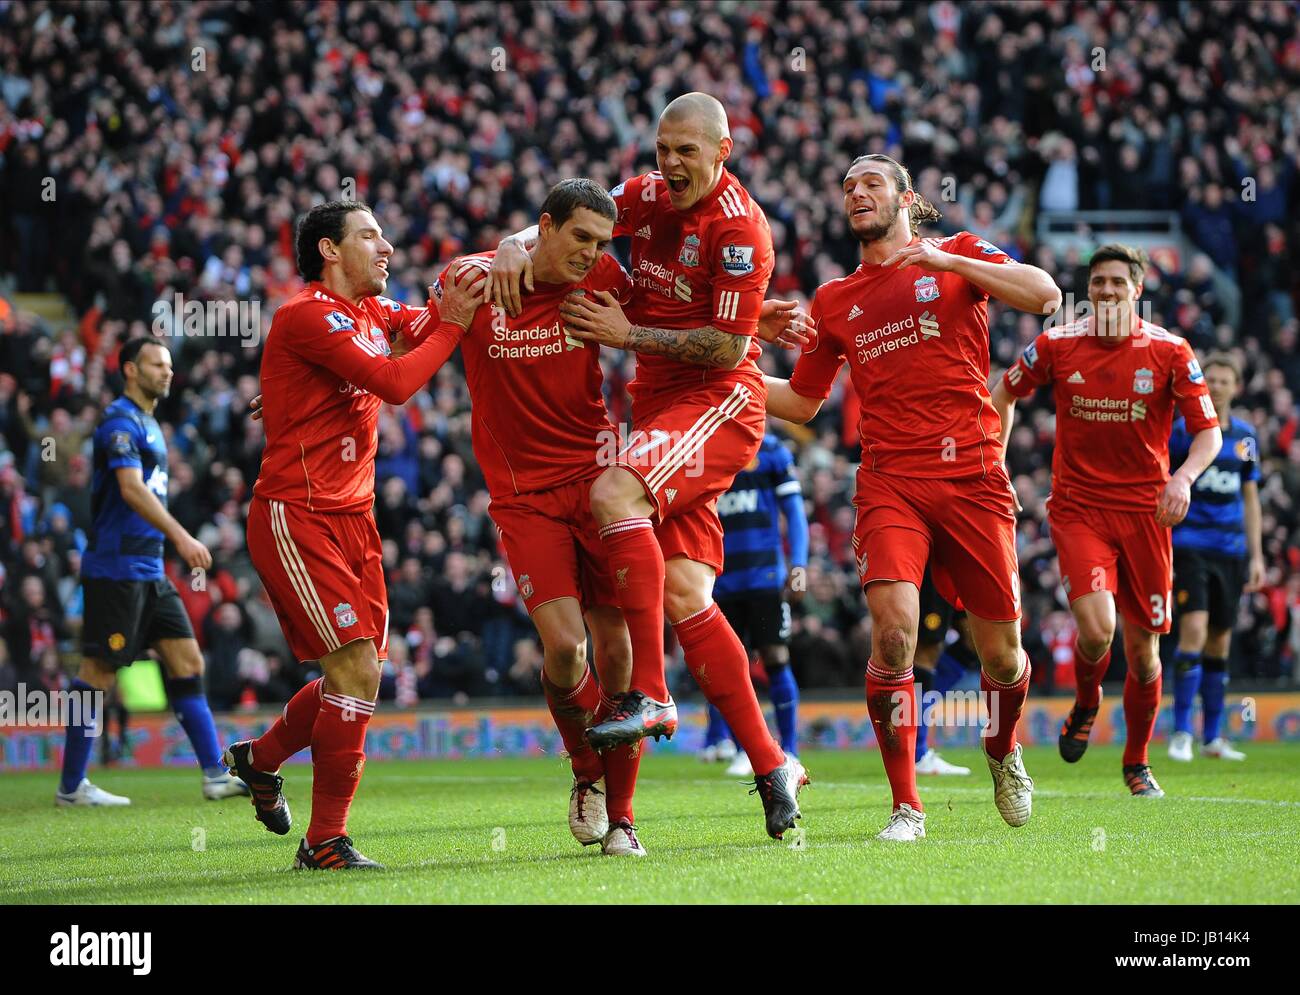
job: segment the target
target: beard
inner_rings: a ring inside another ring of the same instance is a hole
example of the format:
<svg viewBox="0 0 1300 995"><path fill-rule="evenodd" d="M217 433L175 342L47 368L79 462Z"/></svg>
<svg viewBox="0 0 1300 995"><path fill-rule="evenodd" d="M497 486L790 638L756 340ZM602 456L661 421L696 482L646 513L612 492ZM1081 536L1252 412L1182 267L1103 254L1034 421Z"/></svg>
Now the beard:
<svg viewBox="0 0 1300 995"><path fill-rule="evenodd" d="M901 210L901 198L893 203L877 210L877 219L870 227L863 229L854 229L850 223L851 231L862 245L868 245L887 236L892 229Z"/></svg>

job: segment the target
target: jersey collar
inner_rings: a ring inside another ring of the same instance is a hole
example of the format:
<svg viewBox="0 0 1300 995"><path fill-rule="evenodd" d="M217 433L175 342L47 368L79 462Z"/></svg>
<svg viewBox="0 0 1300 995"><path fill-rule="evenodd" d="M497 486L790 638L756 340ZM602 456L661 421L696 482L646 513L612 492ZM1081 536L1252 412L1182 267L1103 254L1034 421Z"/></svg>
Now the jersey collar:
<svg viewBox="0 0 1300 995"><path fill-rule="evenodd" d="M720 178L712 191L685 211L676 211L684 216L691 216L706 211L714 205L725 191L735 183L734 176L724 167Z"/></svg>

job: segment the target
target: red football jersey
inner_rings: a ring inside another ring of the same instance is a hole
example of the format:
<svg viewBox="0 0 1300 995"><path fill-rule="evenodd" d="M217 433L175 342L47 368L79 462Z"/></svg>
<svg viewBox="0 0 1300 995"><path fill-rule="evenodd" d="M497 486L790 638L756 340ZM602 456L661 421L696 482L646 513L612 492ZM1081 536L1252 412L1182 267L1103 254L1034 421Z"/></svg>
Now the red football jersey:
<svg viewBox="0 0 1300 995"><path fill-rule="evenodd" d="M666 184L657 171L633 177L610 191L620 211L614 234L631 236L630 256L634 289L627 315L634 324L679 330L709 325L727 332L754 337L774 261L771 234L764 212L726 169L713 191L684 213L672 208ZM743 379L762 382L755 360L761 352L757 339L752 340L746 357L735 370L725 370L658 356L638 354L636 380L628 387L635 399L677 392L684 388Z"/></svg>
<svg viewBox="0 0 1300 995"><path fill-rule="evenodd" d="M604 254L578 285L535 282L533 293L523 292L521 314L514 318L493 306L480 306L460 345L472 404L472 445L492 498L546 490L597 475L601 467L596 458L601 451L612 461L618 450L617 433L604 406L598 345L564 335L559 309L566 295L576 289L611 292L623 303L631 293L631 280L616 259ZM494 251L456 259L444 269L434 286L435 304L454 264L460 277L468 266L488 271Z"/></svg>
<svg viewBox="0 0 1300 995"><path fill-rule="evenodd" d="M1000 422L987 387L989 372L988 293L954 272L932 272L913 266L902 269L864 263L850 275L819 286L809 311L819 333L815 345L801 354L790 380L792 390L806 397L827 397L842 364L848 360L851 380L861 404L859 423L863 465L878 472L924 478L954 478L983 475L1001 460ZM967 231L926 241L955 254L999 264L1015 264L1001 249Z"/></svg>
<svg viewBox="0 0 1300 995"><path fill-rule="evenodd" d="M314 281L276 310L265 344L260 369L266 442L255 492L259 497L301 505L316 512L353 512L369 510L373 503L378 411L382 402L360 385L389 363L390 337L407 328L413 337L437 326L427 308L411 308L384 297L366 298L359 307L330 295L324 285Z"/></svg>
<svg viewBox="0 0 1300 995"><path fill-rule="evenodd" d="M1053 500L1130 511L1154 511L1169 474L1168 444L1175 405L1182 412L1189 434L1217 426L1218 418L1193 351L1187 341L1136 317L1137 326L1127 342L1108 345L1091 331L1091 319L1085 319L1039 334L1002 378L1007 390L1016 397L1026 397L1038 387L1051 383L1056 407L1056 437L1053 465Z"/></svg>

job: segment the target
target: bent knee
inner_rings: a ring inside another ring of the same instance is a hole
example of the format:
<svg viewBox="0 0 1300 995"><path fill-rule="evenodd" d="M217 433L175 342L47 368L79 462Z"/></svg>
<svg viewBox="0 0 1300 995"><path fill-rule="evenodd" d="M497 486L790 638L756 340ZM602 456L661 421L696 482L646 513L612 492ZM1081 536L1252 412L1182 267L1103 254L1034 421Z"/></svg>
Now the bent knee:
<svg viewBox="0 0 1300 995"><path fill-rule="evenodd" d="M589 491L589 500L592 513L600 521L605 522L630 515L634 509L637 498L643 494L643 489L638 479L628 471L618 467L609 467L594 480Z"/></svg>
<svg viewBox="0 0 1300 995"><path fill-rule="evenodd" d="M912 648L909 633L900 625L888 625L882 628L878 638L878 647L884 663L892 669L902 669L907 666Z"/></svg>

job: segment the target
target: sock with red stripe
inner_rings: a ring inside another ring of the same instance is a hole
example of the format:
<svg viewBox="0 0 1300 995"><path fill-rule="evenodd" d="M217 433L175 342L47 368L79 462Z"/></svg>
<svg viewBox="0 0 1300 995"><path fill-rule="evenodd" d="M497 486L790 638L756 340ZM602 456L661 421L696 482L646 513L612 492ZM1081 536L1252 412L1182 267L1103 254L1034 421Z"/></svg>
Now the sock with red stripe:
<svg viewBox="0 0 1300 995"><path fill-rule="evenodd" d="M745 751L756 774L766 775L783 763L786 757L769 731L750 678L749 655L715 602L708 607L674 624L687 666L709 701L717 707L735 736L739 747Z"/></svg>
<svg viewBox="0 0 1300 995"><path fill-rule="evenodd" d="M367 725L375 707L373 702L325 690L312 732L311 743L314 772L313 777L311 821L306 836L308 847L314 847L331 838L345 834L348 812L361 778L364 765L364 743Z"/></svg>
<svg viewBox="0 0 1300 995"><path fill-rule="evenodd" d="M1076 641L1074 647L1074 667L1076 682L1076 703L1083 708L1094 708L1099 706L1101 698L1101 685L1111 661L1111 650L1109 646L1100 659L1092 661L1086 657Z"/></svg>
<svg viewBox="0 0 1300 995"><path fill-rule="evenodd" d="M650 742L647 738L634 743L619 746L606 750L600 755L604 766L606 782L606 804L609 823L612 827L623 818L634 825L633 798L642 756ZM593 725L605 721L616 709L616 702L601 691Z"/></svg>
<svg viewBox="0 0 1300 995"><path fill-rule="evenodd" d="M998 682L981 670L981 687L990 721L985 733L993 729L997 731L984 737L985 753L1001 763L1016 747L1016 732L1028 691L1032 670L1027 654L1022 649L1023 667L1021 677L1008 684Z"/></svg>
<svg viewBox="0 0 1300 995"><path fill-rule="evenodd" d="M586 742L585 731L592 723L593 716L600 702L600 692L589 670L585 668L577 686L565 689L553 684L543 672L542 684L548 707L570 758L574 775L580 780L595 782L605 773L600 755Z"/></svg>
<svg viewBox="0 0 1300 995"><path fill-rule="evenodd" d="M664 666L663 624L664 620L663 595L665 572L663 555L649 518L629 518L610 523L602 527L599 534L607 556L609 570L615 579L616 593L631 638L633 654L631 688L639 690L655 701L666 702L668 698Z"/></svg>
<svg viewBox="0 0 1300 995"><path fill-rule="evenodd" d="M1126 728L1126 739L1122 762L1125 766L1148 763L1148 747L1153 733L1162 692L1162 672L1157 668L1153 679L1146 683L1141 682L1130 670L1126 676L1123 695L1123 704Z"/></svg>
<svg viewBox="0 0 1300 995"><path fill-rule="evenodd" d="M916 721L916 705L913 670L910 666L902 672L887 671L873 661L868 662L865 685L868 709L892 792L894 809L905 803L917 811L923 811L916 785L915 757Z"/></svg>
<svg viewBox="0 0 1300 995"><path fill-rule="evenodd" d="M251 758L255 769L269 773L275 773L283 763L295 754L312 744L312 732L320 707L324 677L309 683L299 690L286 705L281 715L264 734L253 742Z"/></svg>

